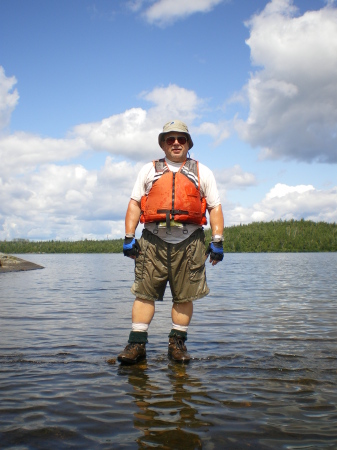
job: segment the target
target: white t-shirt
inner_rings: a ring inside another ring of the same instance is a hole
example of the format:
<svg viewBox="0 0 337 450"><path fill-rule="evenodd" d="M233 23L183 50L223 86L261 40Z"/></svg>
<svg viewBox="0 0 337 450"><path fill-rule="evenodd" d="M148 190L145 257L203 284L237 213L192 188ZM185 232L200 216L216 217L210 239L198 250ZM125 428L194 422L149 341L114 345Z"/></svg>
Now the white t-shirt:
<svg viewBox="0 0 337 450"><path fill-rule="evenodd" d="M144 227L168 243L178 243L189 237L191 233L202 226L194 224L189 224L171 227L170 231L167 230L164 222L158 226L156 223L146 223ZM199 163L200 188L201 196L206 198L207 209L211 209L221 204L214 176L211 170L203 164ZM148 194L152 186L155 173L153 162L151 162L143 166L139 173L132 192L131 197L135 201L140 202L143 195ZM177 172L180 168L182 164L173 162L165 158L167 164L170 171Z"/></svg>

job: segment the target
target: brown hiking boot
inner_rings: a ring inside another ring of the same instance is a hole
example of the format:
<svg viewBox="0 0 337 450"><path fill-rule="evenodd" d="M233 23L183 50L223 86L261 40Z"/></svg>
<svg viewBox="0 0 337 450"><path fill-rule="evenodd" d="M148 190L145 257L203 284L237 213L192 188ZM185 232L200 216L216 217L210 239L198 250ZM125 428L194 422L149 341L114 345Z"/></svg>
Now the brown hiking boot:
<svg viewBox="0 0 337 450"><path fill-rule="evenodd" d="M119 362L126 364L135 364L140 361L146 358L146 352L145 343L129 343L125 348L118 356L117 358Z"/></svg>
<svg viewBox="0 0 337 450"><path fill-rule="evenodd" d="M169 358L177 362L186 363L190 362L190 356L188 352L185 343L185 339L179 336L174 336L169 338L168 353Z"/></svg>

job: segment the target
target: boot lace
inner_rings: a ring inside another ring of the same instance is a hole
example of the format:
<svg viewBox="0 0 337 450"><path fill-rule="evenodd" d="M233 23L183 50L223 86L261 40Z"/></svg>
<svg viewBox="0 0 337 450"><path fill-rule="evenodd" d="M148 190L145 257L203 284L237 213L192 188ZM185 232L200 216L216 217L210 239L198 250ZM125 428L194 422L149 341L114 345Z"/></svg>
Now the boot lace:
<svg viewBox="0 0 337 450"><path fill-rule="evenodd" d="M141 345L140 343L133 342L126 345L128 346L125 347L125 351L127 351L133 349L133 348Z"/></svg>
<svg viewBox="0 0 337 450"><path fill-rule="evenodd" d="M179 350L184 351L186 350L185 346L184 341L183 339L179 337L175 337L175 342L176 346Z"/></svg>

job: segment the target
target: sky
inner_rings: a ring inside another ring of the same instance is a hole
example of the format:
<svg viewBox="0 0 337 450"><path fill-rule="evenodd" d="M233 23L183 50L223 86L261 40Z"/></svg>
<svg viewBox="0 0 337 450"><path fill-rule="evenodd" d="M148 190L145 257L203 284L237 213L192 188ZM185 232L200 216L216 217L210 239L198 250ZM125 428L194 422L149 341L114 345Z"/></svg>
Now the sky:
<svg viewBox="0 0 337 450"><path fill-rule="evenodd" d="M136 177L143 164L164 155L156 139L168 120L179 119L187 123L194 142L190 155L214 171L221 199L226 227L258 221L287 220L337 221L337 2L329 0L114 0L0 0L0 240L24 239L39 240L117 239L124 237L124 217Z"/></svg>

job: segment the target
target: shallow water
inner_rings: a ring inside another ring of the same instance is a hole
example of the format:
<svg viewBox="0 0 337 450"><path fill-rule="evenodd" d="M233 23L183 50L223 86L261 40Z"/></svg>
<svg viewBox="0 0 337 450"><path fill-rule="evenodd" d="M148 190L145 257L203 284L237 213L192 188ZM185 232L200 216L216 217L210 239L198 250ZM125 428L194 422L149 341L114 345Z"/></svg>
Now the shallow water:
<svg viewBox="0 0 337 450"><path fill-rule="evenodd" d="M45 266L43 270L0 275L0 449L116 449L120 448L141 449L151 448L174 449L337 449L337 276L337 253L315 254L226 254L224 262L215 267L209 266L207 273L211 294L195 303L195 313L189 330L188 349L194 358L188 366L173 364L167 360L167 338L171 325L170 313L171 301L168 291L164 301L157 304L155 317L150 327L147 361L129 368L112 362L126 343L131 323L130 315L133 299L129 291L133 278L133 262L120 255L20 255L24 258Z"/></svg>

